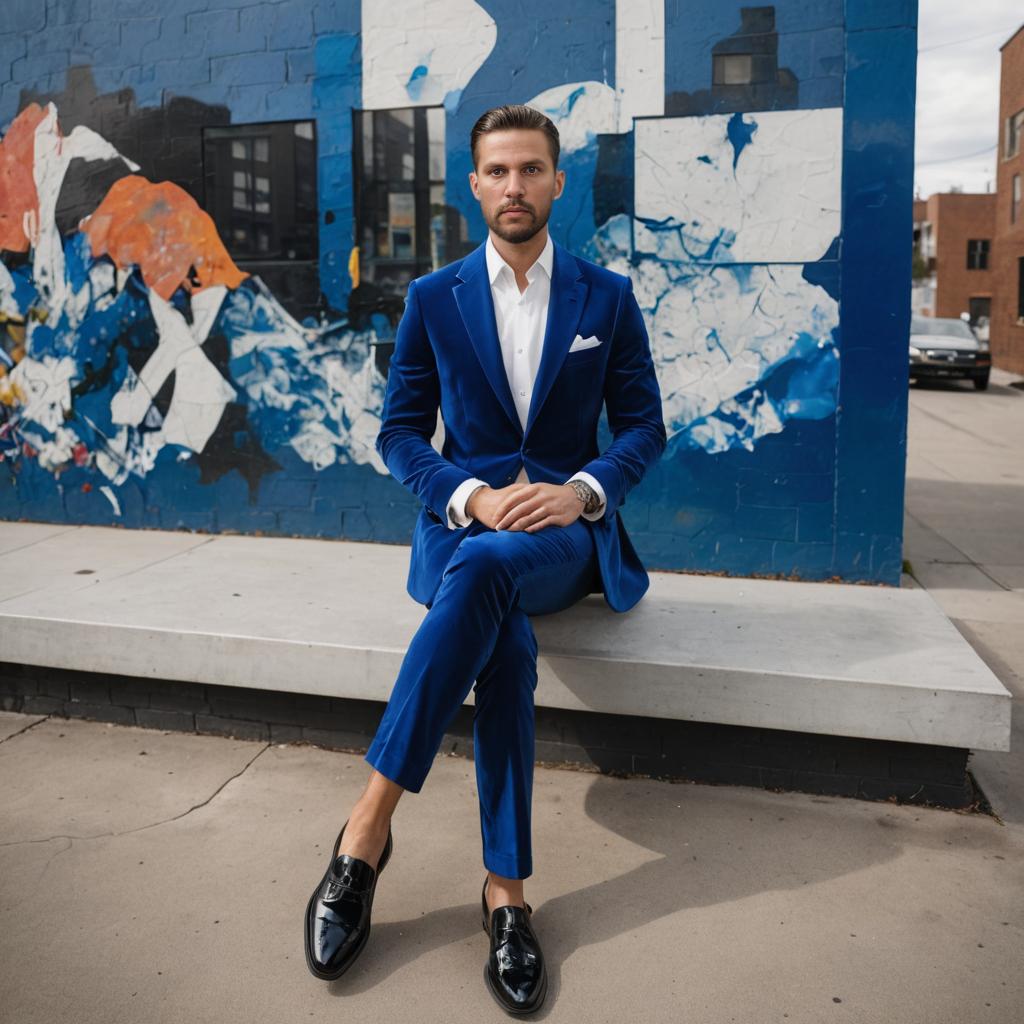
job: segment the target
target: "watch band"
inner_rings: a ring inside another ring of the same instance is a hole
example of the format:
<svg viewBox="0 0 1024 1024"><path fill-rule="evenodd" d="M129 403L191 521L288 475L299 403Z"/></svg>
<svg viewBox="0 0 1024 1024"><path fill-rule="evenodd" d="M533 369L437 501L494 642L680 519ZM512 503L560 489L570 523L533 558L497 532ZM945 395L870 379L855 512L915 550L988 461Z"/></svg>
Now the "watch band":
<svg viewBox="0 0 1024 1024"><path fill-rule="evenodd" d="M583 512L590 514L596 511L600 505L600 501L599 497L593 488L584 481L577 479L568 481L568 484L575 492L577 496L583 504Z"/></svg>

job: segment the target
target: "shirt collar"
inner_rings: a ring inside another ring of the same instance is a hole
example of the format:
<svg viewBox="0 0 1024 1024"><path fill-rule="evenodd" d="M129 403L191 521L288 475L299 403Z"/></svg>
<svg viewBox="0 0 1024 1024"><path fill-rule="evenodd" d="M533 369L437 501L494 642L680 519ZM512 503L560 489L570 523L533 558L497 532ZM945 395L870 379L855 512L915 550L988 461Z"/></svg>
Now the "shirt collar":
<svg viewBox="0 0 1024 1024"><path fill-rule="evenodd" d="M494 245L489 232L485 246L485 252L489 279L492 286L503 272L507 272L514 282L514 273L511 268L500 255ZM532 282L538 274L538 268L543 270L550 279L553 265L553 243L549 232L544 248L535 262L526 273L528 282Z"/></svg>

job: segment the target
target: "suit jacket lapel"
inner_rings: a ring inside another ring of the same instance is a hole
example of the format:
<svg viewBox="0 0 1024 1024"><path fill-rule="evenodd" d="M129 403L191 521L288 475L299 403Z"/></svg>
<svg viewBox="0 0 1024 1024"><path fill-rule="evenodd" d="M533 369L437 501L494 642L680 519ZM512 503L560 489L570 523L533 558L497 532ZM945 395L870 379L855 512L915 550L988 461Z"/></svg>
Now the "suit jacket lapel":
<svg viewBox="0 0 1024 1024"><path fill-rule="evenodd" d="M561 246L555 242L548 313L541 358L532 394L525 432L528 435L562 365L575 336L585 301L587 289L577 261Z"/></svg>
<svg viewBox="0 0 1024 1024"><path fill-rule="evenodd" d="M484 245L481 244L463 260L458 275L462 282L454 287L453 293L467 333L474 348L478 359L495 394L518 433L522 434L522 427L510 388L497 332L495 311L487 271Z"/></svg>

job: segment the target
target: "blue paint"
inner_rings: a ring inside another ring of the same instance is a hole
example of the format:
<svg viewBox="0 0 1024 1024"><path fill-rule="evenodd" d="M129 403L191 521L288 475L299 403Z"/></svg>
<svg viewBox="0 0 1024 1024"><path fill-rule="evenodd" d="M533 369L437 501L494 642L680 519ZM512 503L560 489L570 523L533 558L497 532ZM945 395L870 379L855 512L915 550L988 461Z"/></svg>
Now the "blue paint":
<svg viewBox="0 0 1024 1024"><path fill-rule="evenodd" d="M446 125L446 202L465 217L468 240L479 242L486 238L486 228L477 203L467 185L468 174L473 170L468 147L469 134L475 121L486 109L505 103L524 103L554 86L587 81L603 82L614 87L615 57L615 0L597 0L575 7L569 17L567 8L550 0L524 0L512 7L500 0L476 0L497 24L497 39L493 50L465 87ZM577 175L568 185L563 200L568 208L562 223L575 239L586 233L585 220L591 200L571 198L576 191L591 190L592 176L586 180Z"/></svg>
<svg viewBox="0 0 1024 1024"><path fill-rule="evenodd" d="M841 303L842 325L825 340L798 330L785 353L734 399L777 416L786 427L744 448L750 419L727 405L710 415L738 430L728 450L710 453L694 438L696 423L677 435L672 451L632 494L621 512L639 553L652 568L782 573L899 583L906 429L905 298L909 285L903 244L910 222L916 5L910 1L787 0L775 6L779 64L797 75L802 109L845 102L842 231L821 259L802 266L803 279ZM330 325L310 331L311 344L355 367L366 363L370 340L387 341L393 328L378 314L365 336L350 331L345 315L352 234L352 109L361 106L360 4L293 0L269 50L255 11L238 9L192 12L186 0L164 0L151 23L125 21L119 36L90 22L72 27L94 56L100 93L128 86L137 106L156 105L165 94L230 106L231 122L317 117L321 286L336 314ZM261 479L253 495L237 471L202 484L198 462L179 446L167 445L144 480L131 476L115 490L124 514L119 520L97 486L107 481L93 468L68 465L58 476L28 457L12 461L15 442L0 420L0 515L48 520L334 536L391 542L407 542L418 507L406 490L369 466L347 463L316 470L290 446L303 415L323 413L315 364L275 338L276 327L249 284L231 293L213 328L230 342L255 331L261 342L232 356L227 370L233 386L281 371L293 400L290 410L257 400L247 403L247 426L281 468ZM499 25L496 49L464 88L446 94L447 199L466 216L468 245L485 237L478 206L467 188L469 128L482 110L506 101L524 101L561 83L599 81L614 86L614 2L604 0L567 19L564 5L532 0L514 12L495 0L481 0ZM75 396L69 425L92 451L112 450L111 398L157 345L144 283L135 271L112 302L95 293L77 330L63 316L34 329L33 355L71 358L87 382ZM729 262L734 236L720 228L698 241L693 226L669 221L645 226L674 246L672 257L648 268L653 254L633 252L630 216L594 223L597 144L564 158L568 187L552 212L551 231L559 241L599 262L620 254L642 275L668 269L676 288L724 283L747 294L765 268ZM736 29L743 0L666 3L666 91L710 88L710 46ZM35 7L17 0L13 33L0 33L0 64L8 55L20 78L0 96L0 126L14 117L19 89L58 87L68 62L59 63L30 25ZM73 289L90 288L92 263L80 234L64 240L68 280ZM729 111L734 170L745 146L756 144L756 119ZM29 262L11 268L14 302L22 311L39 302ZM701 325L697 345L726 352L714 325ZM428 70L422 65L409 76L409 97L421 97ZM112 21L123 16L116 0L96 0ZM251 435L240 429L224 443L243 449ZM671 292L653 295L648 313L658 314ZM574 109L584 90L575 88L565 106ZM620 167L628 192L632 158ZM611 441L603 420L599 443Z"/></svg>
<svg viewBox="0 0 1024 1024"><path fill-rule="evenodd" d="M778 66L792 71L799 83L798 109L843 105L844 0L780 0L774 4L776 33L778 37ZM669 0L665 3L665 52L673 57L665 65L665 94L677 92L692 94L712 87L712 47L739 29L741 8L753 6L749 0L719 0L712 2ZM717 107L705 112L728 113L729 107ZM887 0L869 0L883 5Z"/></svg>
<svg viewBox="0 0 1024 1024"><path fill-rule="evenodd" d="M711 165L713 161L710 156L705 154L697 157L697 160L706 164Z"/></svg>
<svg viewBox="0 0 1024 1024"><path fill-rule="evenodd" d="M727 137L733 148L733 169L735 170L739 157L745 147L750 143L757 128L757 124L755 120L745 121L742 113L735 113L730 118L727 124Z"/></svg>
<svg viewBox="0 0 1024 1024"><path fill-rule="evenodd" d="M586 91L584 87L581 86L572 92L567 99L567 112L571 113L579 98L584 95Z"/></svg>
<svg viewBox="0 0 1024 1024"><path fill-rule="evenodd" d="M411 100L416 101L420 99L428 72L428 68L421 64L414 68L406 85L406 90Z"/></svg>
<svg viewBox="0 0 1024 1024"><path fill-rule="evenodd" d="M902 540L908 392L906 350L909 321L910 266L901 248L912 228L912 204L916 34L913 24L889 26L893 8L908 13L905 4L864 4L848 0L847 18L866 30L847 33L847 67L843 135L841 390L843 403L837 426L836 487L837 564L845 576L899 584L898 549ZM873 11L880 21L863 21Z"/></svg>
<svg viewBox="0 0 1024 1024"><path fill-rule="evenodd" d="M313 84L313 108L317 117L319 238L321 290L334 310L345 310L352 283L348 268L349 257L354 241L354 219L352 165L352 110L361 105L362 73L360 34L360 5L352 3L339 6L351 14L348 22L330 22L336 34L319 37L314 45L317 74ZM333 216L329 223L326 215L329 210Z"/></svg>

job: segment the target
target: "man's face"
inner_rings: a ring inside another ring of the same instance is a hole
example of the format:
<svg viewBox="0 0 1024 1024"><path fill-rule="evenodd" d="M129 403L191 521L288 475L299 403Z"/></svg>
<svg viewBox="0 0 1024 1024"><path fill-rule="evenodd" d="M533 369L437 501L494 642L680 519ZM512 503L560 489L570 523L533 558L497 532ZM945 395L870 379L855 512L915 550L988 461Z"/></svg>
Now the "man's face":
<svg viewBox="0 0 1024 1024"><path fill-rule="evenodd" d="M486 133L478 140L476 170L468 175L474 196L480 201L482 213L489 228L500 238L514 244L526 242L543 229L549 218L552 202L561 195L564 184L564 171L555 170L545 132L531 128Z"/></svg>

